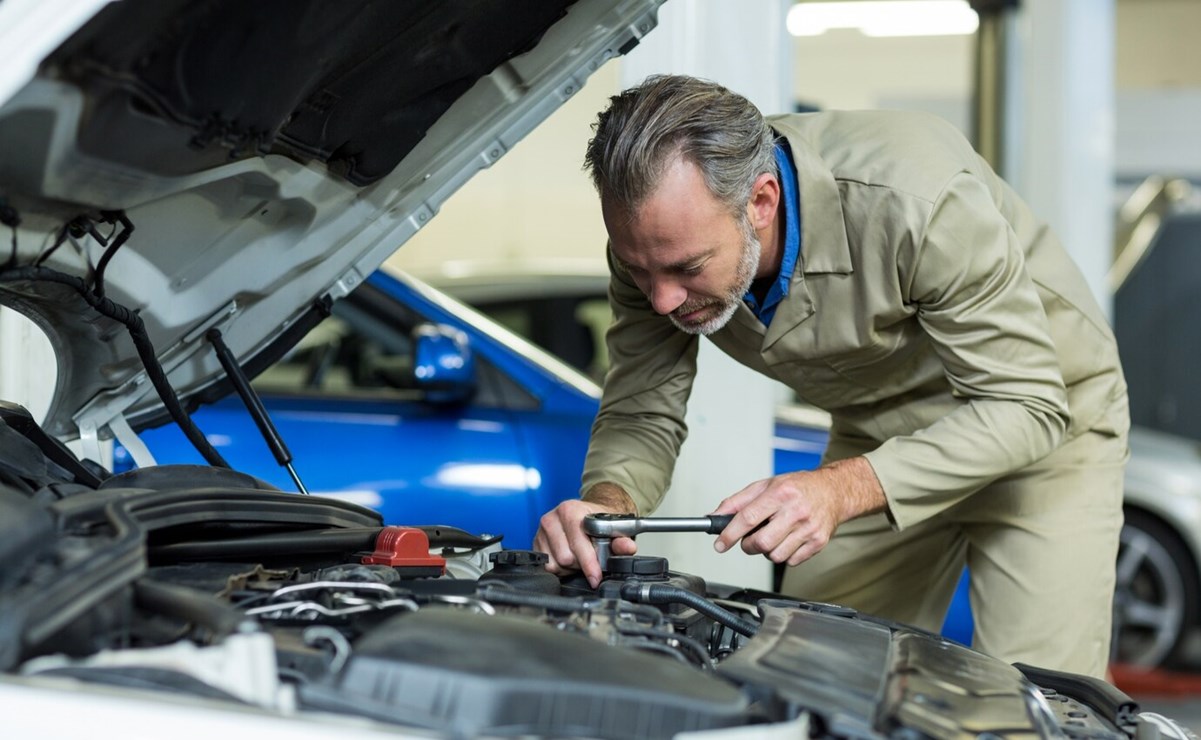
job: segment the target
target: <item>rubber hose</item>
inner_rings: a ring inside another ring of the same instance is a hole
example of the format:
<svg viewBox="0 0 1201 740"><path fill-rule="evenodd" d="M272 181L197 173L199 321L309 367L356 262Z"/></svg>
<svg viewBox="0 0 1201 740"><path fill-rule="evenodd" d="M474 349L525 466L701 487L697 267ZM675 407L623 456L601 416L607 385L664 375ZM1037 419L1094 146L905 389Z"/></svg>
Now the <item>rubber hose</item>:
<svg viewBox="0 0 1201 740"><path fill-rule="evenodd" d="M746 637L753 637L759 629L758 625L748 621L696 594L683 588L663 584L647 583L636 580L629 580L620 589L621 598L634 602L659 604L666 603L676 603L688 606L740 634Z"/></svg>
<svg viewBox="0 0 1201 740"><path fill-rule="evenodd" d="M148 578L142 578L134 584L135 601L144 608L160 614L184 620L208 630L215 637L223 637L244 630L244 624L254 625L253 621L236 608L221 601L215 597L192 589L157 582Z"/></svg>

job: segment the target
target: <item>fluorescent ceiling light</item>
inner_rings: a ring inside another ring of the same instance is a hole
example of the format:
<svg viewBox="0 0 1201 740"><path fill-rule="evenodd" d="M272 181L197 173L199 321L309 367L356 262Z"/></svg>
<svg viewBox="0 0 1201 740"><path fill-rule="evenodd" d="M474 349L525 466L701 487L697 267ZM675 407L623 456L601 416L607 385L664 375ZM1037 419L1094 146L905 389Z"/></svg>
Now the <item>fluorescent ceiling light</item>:
<svg viewBox="0 0 1201 740"><path fill-rule="evenodd" d="M818 36L832 29L857 29L866 36L879 37L953 35L974 34L978 25L978 17L966 0L862 0L833 2L805 2L794 5L789 11L787 18L787 29L793 36Z"/></svg>

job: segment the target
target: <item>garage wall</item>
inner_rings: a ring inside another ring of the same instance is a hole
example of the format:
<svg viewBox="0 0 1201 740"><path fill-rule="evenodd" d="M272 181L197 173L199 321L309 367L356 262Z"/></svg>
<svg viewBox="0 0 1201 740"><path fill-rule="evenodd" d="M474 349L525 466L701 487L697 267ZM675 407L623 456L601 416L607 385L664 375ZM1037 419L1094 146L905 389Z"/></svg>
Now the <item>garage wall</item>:
<svg viewBox="0 0 1201 740"><path fill-rule="evenodd" d="M1197 44L1197 30L1201 28L1201 3L1196 0L1118 0L1116 26L1117 43L1115 73L1117 90L1116 149L1116 168L1119 178L1127 180L1140 178L1152 173L1168 173L1186 176L1201 185L1201 44Z"/></svg>
<svg viewBox="0 0 1201 740"><path fill-rule="evenodd" d="M967 133L973 47L973 36L867 38L856 30L836 29L822 35L796 39L792 45L793 91L796 102L820 109L856 109L883 108L927 110L943 116Z"/></svg>
<svg viewBox="0 0 1201 740"><path fill-rule="evenodd" d="M509 261L524 258L602 258L606 235L592 184L582 168L584 153L596 115L619 88L619 63L610 62L593 75L578 93L492 167L478 174L448 201L436 218L388 261L398 266L421 273L436 269L448 259Z"/></svg>

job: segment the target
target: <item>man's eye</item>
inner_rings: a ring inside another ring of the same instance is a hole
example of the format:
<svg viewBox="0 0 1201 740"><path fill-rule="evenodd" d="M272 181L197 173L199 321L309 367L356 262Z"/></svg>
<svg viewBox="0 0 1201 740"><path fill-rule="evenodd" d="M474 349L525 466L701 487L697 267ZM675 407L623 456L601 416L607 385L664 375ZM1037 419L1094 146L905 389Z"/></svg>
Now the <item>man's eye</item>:
<svg viewBox="0 0 1201 740"><path fill-rule="evenodd" d="M682 272L686 275L692 276L700 274L704 268L704 263L699 265L691 266L683 269Z"/></svg>

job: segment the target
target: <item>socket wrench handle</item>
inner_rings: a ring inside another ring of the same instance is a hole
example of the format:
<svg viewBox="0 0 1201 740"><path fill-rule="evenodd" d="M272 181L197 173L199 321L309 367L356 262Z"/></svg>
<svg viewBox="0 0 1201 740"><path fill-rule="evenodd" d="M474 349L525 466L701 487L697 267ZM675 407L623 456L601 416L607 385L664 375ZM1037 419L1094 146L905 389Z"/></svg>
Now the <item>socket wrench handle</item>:
<svg viewBox="0 0 1201 740"><path fill-rule="evenodd" d="M711 527L705 532L709 534L720 534L727 527L734 517L734 514L725 514L723 515L710 515L707 517L711 523Z"/></svg>
<svg viewBox="0 0 1201 740"><path fill-rule="evenodd" d="M709 534L720 534L730 522L734 515L714 515L698 517L639 517L628 514L599 513L586 516L583 521L583 529L593 543L602 572L607 572L612 540L617 537L633 537L640 533L663 532L699 532Z"/></svg>
<svg viewBox="0 0 1201 740"><path fill-rule="evenodd" d="M622 514L593 514L585 517L583 527L586 534L593 537L632 537L638 534L652 532L701 532L711 534L719 534L732 518L732 515L720 515L697 517L640 517Z"/></svg>
<svg viewBox="0 0 1201 740"><path fill-rule="evenodd" d="M704 531L709 534L721 534L730 523L735 516L734 514L725 514L723 515L711 515L706 517L711 523L710 528ZM769 519L761 522L751 529L748 535L761 529L771 520Z"/></svg>

